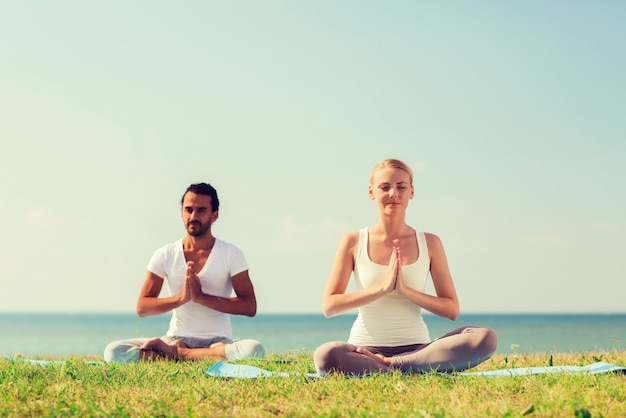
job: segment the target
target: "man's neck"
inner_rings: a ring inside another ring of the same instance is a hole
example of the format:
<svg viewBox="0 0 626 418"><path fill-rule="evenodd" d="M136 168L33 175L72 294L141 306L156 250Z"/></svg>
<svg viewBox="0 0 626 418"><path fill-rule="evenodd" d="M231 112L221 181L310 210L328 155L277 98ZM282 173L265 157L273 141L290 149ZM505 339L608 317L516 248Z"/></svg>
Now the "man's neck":
<svg viewBox="0 0 626 418"><path fill-rule="evenodd" d="M183 238L183 249L186 251L190 251L211 250L215 242L216 238L212 236L211 232L207 232L207 233L199 237L192 236L188 234Z"/></svg>

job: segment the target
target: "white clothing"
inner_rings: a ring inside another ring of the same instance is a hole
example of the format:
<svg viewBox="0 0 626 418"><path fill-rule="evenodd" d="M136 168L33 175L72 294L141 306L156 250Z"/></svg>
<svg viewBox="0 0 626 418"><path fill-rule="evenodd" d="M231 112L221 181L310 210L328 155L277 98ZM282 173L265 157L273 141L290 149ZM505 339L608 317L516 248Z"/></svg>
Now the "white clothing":
<svg viewBox="0 0 626 418"><path fill-rule="evenodd" d="M375 346L379 347L400 346L430 343L430 338L428 329L421 315L421 307L393 292L385 296L359 308L358 315L352 327L348 342L357 346ZM379 282L384 276L388 269L388 265L380 265L371 261L368 252L368 228L359 230L359 239L354 270L354 274L357 290L361 290ZM404 282L413 289L423 292L426 284L430 269L430 259L424 232L415 231L419 253L417 261L413 264L401 266Z"/></svg>
<svg viewBox="0 0 626 418"><path fill-rule="evenodd" d="M200 280L203 293L224 297L230 297L233 291L231 278L236 275L248 269L248 264L242 252L238 247L216 238L214 245L204 266L201 271L197 273ZM232 328L229 314L216 311L194 302L189 302L173 310L172 316L167 336L206 338L224 337L232 339ZM147 267L149 271L164 279L171 295L180 294L185 282L187 263L184 255L182 238L155 251Z"/></svg>
<svg viewBox="0 0 626 418"><path fill-rule="evenodd" d="M250 358L263 358L265 355L265 350L260 342L251 339L232 341L229 338L218 337L210 339L179 338L188 348L197 348L210 347L216 344L221 343L225 344L225 354L227 359L232 361ZM109 344L105 349L104 354L104 358L106 362L127 363L140 361L140 347L151 338L135 338L133 339L116 341ZM177 337L167 337L160 337L165 342L169 344L177 340Z"/></svg>

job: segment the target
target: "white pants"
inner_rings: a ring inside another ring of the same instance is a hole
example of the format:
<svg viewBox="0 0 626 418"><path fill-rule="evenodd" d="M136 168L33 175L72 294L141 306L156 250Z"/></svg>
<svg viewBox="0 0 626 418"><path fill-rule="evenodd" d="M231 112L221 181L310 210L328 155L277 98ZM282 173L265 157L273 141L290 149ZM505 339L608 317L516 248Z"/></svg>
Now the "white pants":
<svg viewBox="0 0 626 418"><path fill-rule="evenodd" d="M247 339L234 341L224 337L219 337L207 339L198 338L165 336L160 338L165 342L168 343L178 340L182 341L188 348L206 348L218 343L225 343L225 353L228 360L237 360L251 358L263 358L265 354L265 350L261 343L255 340ZM135 338L133 339L116 341L109 344L105 349L104 354L104 358L106 362L111 362L126 363L139 361L140 352L139 347L150 338Z"/></svg>

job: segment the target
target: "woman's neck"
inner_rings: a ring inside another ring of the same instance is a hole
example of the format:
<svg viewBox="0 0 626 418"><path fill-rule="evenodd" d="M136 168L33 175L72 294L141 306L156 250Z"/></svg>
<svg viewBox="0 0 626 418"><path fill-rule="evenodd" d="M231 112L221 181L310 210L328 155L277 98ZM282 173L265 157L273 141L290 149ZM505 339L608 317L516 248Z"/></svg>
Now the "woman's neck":
<svg viewBox="0 0 626 418"><path fill-rule="evenodd" d="M374 233L383 235L387 237L394 238L398 238L410 232L413 229L405 223L404 219L399 219L381 218L377 224L373 226L370 230Z"/></svg>

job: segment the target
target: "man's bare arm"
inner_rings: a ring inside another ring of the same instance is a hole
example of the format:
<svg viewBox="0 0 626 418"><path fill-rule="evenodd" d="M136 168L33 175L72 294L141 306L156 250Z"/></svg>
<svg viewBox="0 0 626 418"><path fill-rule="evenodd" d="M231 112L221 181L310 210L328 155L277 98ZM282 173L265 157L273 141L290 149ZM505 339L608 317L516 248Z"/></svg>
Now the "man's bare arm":
<svg viewBox="0 0 626 418"><path fill-rule="evenodd" d="M185 303L190 299L189 291L185 288L181 294L168 297L158 298L163 285L164 279L149 271L147 271L146 277L142 286L136 307L137 314L142 317L164 314Z"/></svg>
<svg viewBox="0 0 626 418"><path fill-rule="evenodd" d="M188 275L188 279L191 296L193 301L207 307L224 313L238 315L255 316L257 307L254 289L247 270L232 277L233 290L235 291L236 297L223 297L206 294L201 291L200 282L198 276L194 273Z"/></svg>

